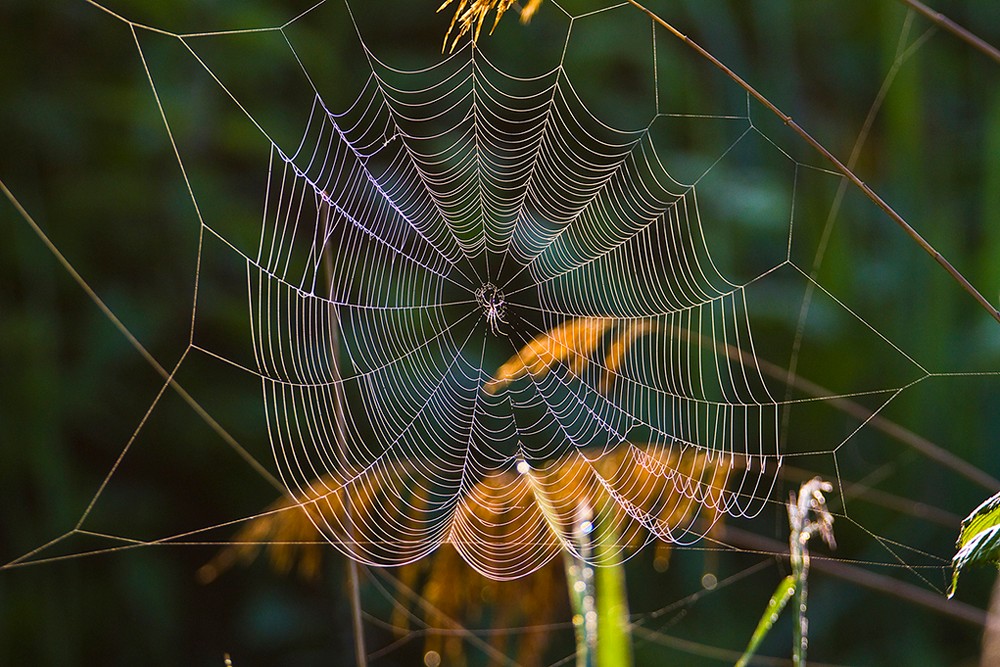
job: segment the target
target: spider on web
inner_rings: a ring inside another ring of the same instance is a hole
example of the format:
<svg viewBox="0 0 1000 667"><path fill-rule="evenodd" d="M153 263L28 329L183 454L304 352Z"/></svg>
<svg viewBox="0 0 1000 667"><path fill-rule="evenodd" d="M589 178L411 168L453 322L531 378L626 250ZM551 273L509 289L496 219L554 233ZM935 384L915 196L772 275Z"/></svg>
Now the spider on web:
<svg viewBox="0 0 1000 667"><path fill-rule="evenodd" d="M495 334L503 333L500 329L500 324L508 324L506 317L507 310L504 293L497 287L491 283L485 283L483 286L476 290L475 294L477 302L483 310L488 324L491 330Z"/></svg>

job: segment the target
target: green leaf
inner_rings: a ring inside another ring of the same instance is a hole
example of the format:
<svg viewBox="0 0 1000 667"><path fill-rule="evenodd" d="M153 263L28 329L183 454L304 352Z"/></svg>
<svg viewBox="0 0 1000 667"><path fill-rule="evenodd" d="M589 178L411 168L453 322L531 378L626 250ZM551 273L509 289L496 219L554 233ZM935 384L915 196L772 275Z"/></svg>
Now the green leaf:
<svg viewBox="0 0 1000 667"><path fill-rule="evenodd" d="M755 653L760 644L769 632L785 606L796 590L796 578L790 574L781 581L768 603L746 649L738 662L736 663L737 667L744 667Z"/></svg>
<svg viewBox="0 0 1000 667"><path fill-rule="evenodd" d="M970 563L992 563L1000 567L1000 492L979 505L963 522L957 544L957 550L952 560L952 579L948 594L949 599L954 595L961 570Z"/></svg>

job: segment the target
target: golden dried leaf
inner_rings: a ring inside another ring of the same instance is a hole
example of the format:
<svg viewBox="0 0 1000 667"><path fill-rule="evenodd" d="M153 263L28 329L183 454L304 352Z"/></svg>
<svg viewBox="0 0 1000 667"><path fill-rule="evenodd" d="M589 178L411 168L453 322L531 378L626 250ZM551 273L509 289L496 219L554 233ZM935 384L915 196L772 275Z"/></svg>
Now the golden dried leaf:
<svg viewBox="0 0 1000 667"><path fill-rule="evenodd" d="M299 574L308 579L319 576L323 554L330 543L315 526L320 525L349 539L354 519L375 512L374 508L384 506L386 493L393 493L392 485L399 482L400 477L389 477L376 484L356 484L348 486L330 476L325 476L315 480L296 497L285 496L271 504L258 516L249 520L235 536L231 545L223 549L208 563L199 570L197 578L204 583L211 582L220 574L239 562L247 563L253 560L262 548L266 549L272 567L279 572L289 572L297 566ZM410 495L410 505L418 515L427 498L419 492ZM409 516L394 516L397 521L408 522ZM396 470L398 475L404 474L404 470ZM345 498L349 498L349 503L345 506Z"/></svg>

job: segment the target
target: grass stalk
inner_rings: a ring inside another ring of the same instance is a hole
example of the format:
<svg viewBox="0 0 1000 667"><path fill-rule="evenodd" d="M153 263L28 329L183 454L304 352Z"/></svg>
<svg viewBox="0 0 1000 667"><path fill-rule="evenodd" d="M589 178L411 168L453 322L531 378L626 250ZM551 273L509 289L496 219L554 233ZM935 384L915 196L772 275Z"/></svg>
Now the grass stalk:
<svg viewBox="0 0 1000 667"><path fill-rule="evenodd" d="M594 542L595 556L598 562L613 562L614 564L596 568L596 577L597 645L597 664L601 667L629 667L632 663L630 626L624 564L619 557L612 556L608 558L602 557L617 544L617 536L612 526L602 529L601 539Z"/></svg>
<svg viewBox="0 0 1000 667"><path fill-rule="evenodd" d="M347 557L347 571L352 623L352 633L355 650L355 667L367 667L367 655L363 621L363 612L358 571L358 564L353 558ZM341 394L335 391L334 400L336 427L335 435L338 452L342 460L347 460L347 445L345 440L346 420ZM339 312L335 310L330 325L330 344L335 363L332 369L335 386L341 381L339 352L340 348L340 331ZM331 245L324 247L323 258L324 273L328 282L333 280L333 259L331 253ZM350 535L353 539L353 521L350 521ZM323 220L329 220L328 211L324 211ZM346 505L350 520L350 505ZM330 205L324 201L324 209Z"/></svg>
<svg viewBox="0 0 1000 667"><path fill-rule="evenodd" d="M957 37L996 62L1000 64L1000 51L995 47L962 26L958 24L942 13L932 9L918 0L899 0L904 4L945 30Z"/></svg>
<svg viewBox="0 0 1000 667"><path fill-rule="evenodd" d="M833 518L827 508L824 493L832 491L832 484L815 477L801 485L798 496L792 491L787 506L790 527L789 550L792 574L784 578L771 597L746 649L737 663L737 667L747 665L762 641L770 631L787 602L792 599L796 617L793 626L793 664L797 667L805 667L808 644L808 580L810 561L808 543L813 534L818 534L830 548L836 547L832 530Z"/></svg>
<svg viewBox="0 0 1000 667"><path fill-rule="evenodd" d="M832 485L816 477L802 484L797 498L793 491L790 495L788 510L789 522L791 531L789 540L790 550L790 559L794 581L793 601L796 617L793 627L793 664L799 667L805 666L808 644L808 619L807 615L808 595L808 579L810 563L809 540L814 533L819 533L823 539L832 549L835 545L832 529L833 518L827 509L824 494L832 491Z"/></svg>
<svg viewBox="0 0 1000 667"><path fill-rule="evenodd" d="M743 654L737 662L735 667L745 667L756 652L760 644L770 631L777 619L796 589L796 579L794 575L789 575L780 582L761 617L748 645Z"/></svg>
<svg viewBox="0 0 1000 667"><path fill-rule="evenodd" d="M712 54L662 18L636 0L627 0L627 2L646 14L656 23L675 36L716 67L737 84L769 111L778 117L788 127L835 167L838 172L846 178L903 230L907 235L929 255L983 308L1000 324L1000 310L988 300L939 252L925 239L896 211L854 172L822 144L760 92Z"/></svg>
<svg viewBox="0 0 1000 667"><path fill-rule="evenodd" d="M796 614L796 618L793 624L793 664L797 667L803 667L806 663L806 657L808 645L808 618L807 614L809 557L807 548L800 548L798 555L793 548L791 560L793 572L791 576L795 583L792 591L793 605Z"/></svg>
<svg viewBox="0 0 1000 667"><path fill-rule="evenodd" d="M597 667L597 642L598 620L595 602L595 585L594 569L590 562L593 550L593 544L591 534L593 530L592 513L589 507L581 507L578 513L578 519L574 528L573 537L579 558L568 550L564 550L564 560L574 628L576 636L576 667Z"/></svg>

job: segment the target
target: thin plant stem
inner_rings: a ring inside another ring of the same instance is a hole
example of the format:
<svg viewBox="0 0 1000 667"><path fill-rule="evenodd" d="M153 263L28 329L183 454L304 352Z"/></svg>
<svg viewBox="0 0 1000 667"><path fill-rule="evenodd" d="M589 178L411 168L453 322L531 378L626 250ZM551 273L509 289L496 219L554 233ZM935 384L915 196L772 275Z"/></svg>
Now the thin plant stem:
<svg viewBox="0 0 1000 667"><path fill-rule="evenodd" d="M789 544L792 573L795 583L792 598L796 619L793 625L793 662L796 667L805 667L808 644L808 581L810 562L809 539L817 533L831 549L836 547L832 529L833 518L827 508L824 492L830 492L834 489L830 483L815 477L801 485L798 496L792 491L788 505L788 511L790 530Z"/></svg>
<svg viewBox="0 0 1000 667"><path fill-rule="evenodd" d="M944 14L932 9L918 0L898 0L902 3L960 39L996 62L1000 64L1000 50L952 20Z"/></svg>
<svg viewBox="0 0 1000 667"><path fill-rule="evenodd" d="M624 563L614 552L619 542L618 532L610 521L600 526L597 539L592 540L595 558L598 563L607 563L610 559L614 559L613 564L603 565L595 569L595 586L597 621L597 664L601 667L627 667L632 664L631 629L629 621L628 602Z"/></svg>
<svg viewBox="0 0 1000 667"><path fill-rule="evenodd" d="M793 607L796 617L793 623L793 664L797 667L803 667L806 662L806 656L808 645L808 619L807 615L808 595L809 554L807 545L798 541L796 531L793 530L792 546L790 559L793 572L792 576L796 583L792 591Z"/></svg>
<svg viewBox="0 0 1000 667"><path fill-rule="evenodd" d="M792 573L795 582L792 597L796 618L793 624L793 662L796 667L805 667L808 644L808 581L810 562L809 539L817 534L832 548L836 547L832 529L833 518L826 506L824 492L831 492L833 488L830 483L815 477L801 485L798 496L792 491L788 505L790 532L789 544Z"/></svg>
<svg viewBox="0 0 1000 667"><path fill-rule="evenodd" d="M583 505L578 511L578 518L574 527L573 537L579 558L567 549L563 553L567 584L573 616L572 620L576 637L576 667L595 667L596 661L598 621L595 605L594 567L588 562L592 554L592 533L591 510Z"/></svg>
<svg viewBox="0 0 1000 667"><path fill-rule="evenodd" d="M834 519L827 508L824 493L832 491L832 485L816 476L801 485L798 496L794 492L790 493L787 509L790 529L789 546L789 557L793 573L782 580L770 599L745 651L737 663L737 667L743 667L747 665L762 641L770 631L788 600L792 598L795 617L793 625L793 664L797 667L805 667L808 644L808 579L810 564L809 539L817 534L833 549L835 544L832 528Z"/></svg>
<svg viewBox="0 0 1000 667"><path fill-rule="evenodd" d="M367 667L367 658L358 572L358 565L353 558L347 557L347 572L350 597L353 639L355 647L356 667ZM330 346L334 361L332 370L333 376L331 386L339 388L341 378L340 374L339 347L340 332L339 313L335 308L331 314L330 333ZM335 437L341 460L347 460L346 419L340 393L335 389L334 394L336 428ZM330 251L330 245L326 245L323 255L324 270L328 281L333 279L333 262ZM352 539L353 533L350 504L345 503ZM330 220L329 203L324 203L324 220ZM328 229L325 238L329 238Z"/></svg>
<svg viewBox="0 0 1000 667"><path fill-rule="evenodd" d="M828 161L846 178L887 215L915 242L929 255L971 296L1000 324L1000 309L994 306L939 252L925 239L898 213L838 158L810 134L761 93L713 55L656 14L635 0L627 0L630 4L646 14L656 23L678 38L724 73L804 140L808 144Z"/></svg>
<svg viewBox="0 0 1000 667"><path fill-rule="evenodd" d="M829 559L819 559L811 563L811 568L830 576L920 607L933 613L968 624L979 631L986 626L987 614L983 610L966 603L944 597L941 591L936 591L840 561ZM720 544L733 548L752 551L761 554L784 556L788 546L777 540L765 537L754 532L728 526L720 527L718 537Z"/></svg>
<svg viewBox="0 0 1000 667"><path fill-rule="evenodd" d="M826 404L839 410L863 423L884 433L895 440L988 490L994 490L1000 486L1000 480L964 460L942 447L850 398L836 395L834 391L796 374L784 366L753 355L731 344L717 343L689 329L676 328L671 331L683 340L693 340L699 345L723 354L749 368L758 367L762 372L799 390L812 397L824 398Z"/></svg>
<svg viewBox="0 0 1000 667"><path fill-rule="evenodd" d="M988 667L1000 664L1000 577L998 577L993 589L988 611L986 627L983 634L983 642L980 667Z"/></svg>
<svg viewBox="0 0 1000 667"><path fill-rule="evenodd" d="M790 598L795 594L796 582L794 575L789 575L781 581L770 599L748 644L743 654L736 663L736 667L746 667L755 654L760 644L770 631Z"/></svg>
<svg viewBox="0 0 1000 667"><path fill-rule="evenodd" d="M359 581L356 562L348 557L348 576L350 592L352 615L352 626L355 648L356 663L357 667L367 667L367 656L365 644Z"/></svg>

